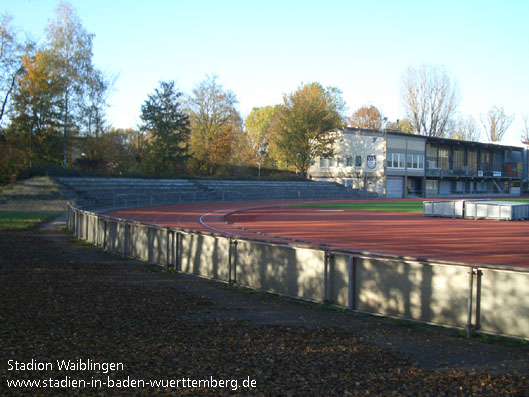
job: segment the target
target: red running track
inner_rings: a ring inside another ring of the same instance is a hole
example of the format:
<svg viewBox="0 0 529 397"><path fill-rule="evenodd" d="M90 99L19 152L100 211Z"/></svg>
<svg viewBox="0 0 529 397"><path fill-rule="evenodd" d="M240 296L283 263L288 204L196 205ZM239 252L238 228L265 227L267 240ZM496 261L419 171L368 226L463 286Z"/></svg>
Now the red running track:
<svg viewBox="0 0 529 397"><path fill-rule="evenodd" d="M114 211L106 215L165 226L220 233L287 243L296 240L316 245L325 245L335 249L343 249L465 263L529 267L529 221L499 221L424 217L420 214L354 210L335 212L320 209L298 208L285 208L286 202L207 203L150 207Z"/></svg>

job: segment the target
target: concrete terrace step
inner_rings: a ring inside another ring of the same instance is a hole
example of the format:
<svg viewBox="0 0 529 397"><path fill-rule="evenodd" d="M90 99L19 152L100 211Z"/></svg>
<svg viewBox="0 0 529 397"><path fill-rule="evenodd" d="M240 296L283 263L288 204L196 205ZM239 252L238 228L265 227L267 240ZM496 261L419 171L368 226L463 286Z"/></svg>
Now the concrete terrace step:
<svg viewBox="0 0 529 397"><path fill-rule="evenodd" d="M59 183L70 193L69 197L74 196L78 204L87 207L122 207L139 206L163 203L183 203L213 201L252 201L265 199L280 200L303 199L350 199L370 196L364 192L356 191L333 182L297 181L257 181L223 180L148 179L106 178L64 178L54 178Z"/></svg>

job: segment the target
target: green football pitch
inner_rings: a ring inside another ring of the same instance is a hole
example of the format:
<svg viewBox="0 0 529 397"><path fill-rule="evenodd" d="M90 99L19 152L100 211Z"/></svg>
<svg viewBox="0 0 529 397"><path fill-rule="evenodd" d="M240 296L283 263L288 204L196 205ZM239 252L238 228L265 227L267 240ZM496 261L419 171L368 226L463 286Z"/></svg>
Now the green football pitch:
<svg viewBox="0 0 529 397"><path fill-rule="evenodd" d="M423 201L419 200L385 201L380 201L374 200L369 202L357 202L353 201L349 202L338 202L334 203L330 202L320 203L313 203L295 204L291 207L304 208L340 209L347 209L373 211L407 212L410 213L423 213ZM523 202L529 203L529 198L513 199L496 198L491 200Z"/></svg>

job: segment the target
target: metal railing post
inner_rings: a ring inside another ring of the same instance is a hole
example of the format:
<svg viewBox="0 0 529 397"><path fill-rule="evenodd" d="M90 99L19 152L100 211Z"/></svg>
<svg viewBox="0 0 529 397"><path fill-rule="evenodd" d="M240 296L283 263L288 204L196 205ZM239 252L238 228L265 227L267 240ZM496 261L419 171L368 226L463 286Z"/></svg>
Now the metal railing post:
<svg viewBox="0 0 529 397"><path fill-rule="evenodd" d="M121 222L123 226L123 250L122 257L125 258L126 258L127 248L127 223L125 222Z"/></svg>
<svg viewBox="0 0 529 397"><path fill-rule="evenodd" d="M233 251L232 255L233 259L233 282L236 283L237 283L237 247L238 242L237 240L233 240Z"/></svg>
<svg viewBox="0 0 529 397"><path fill-rule="evenodd" d="M329 302L328 295L328 275L329 261L333 256L332 254L327 251L324 251L324 283L323 300L324 304Z"/></svg>
<svg viewBox="0 0 529 397"><path fill-rule="evenodd" d="M171 262L172 260L172 246L170 242L172 234L172 233L167 227L166 232L166 266L169 267L173 264Z"/></svg>
<svg viewBox="0 0 529 397"><path fill-rule="evenodd" d="M476 303L475 324L475 329L480 329L480 316L481 294L481 281L483 273L480 269L475 269L476 277L477 275L476 286Z"/></svg>
<svg viewBox="0 0 529 397"><path fill-rule="evenodd" d="M181 261L180 257L181 249L181 240L182 242L181 234L182 233L178 232L176 234L175 240L176 238L175 246L176 244L176 248L175 257L176 255L175 262L175 270L180 271L181 271Z"/></svg>
<svg viewBox="0 0 529 397"><path fill-rule="evenodd" d="M350 310L356 310L356 302L355 295L356 297L355 285L356 263L357 258L349 254L349 273L348 296L348 306Z"/></svg>
<svg viewBox="0 0 529 397"><path fill-rule="evenodd" d="M102 246L103 250L106 250L106 243L107 227L107 223L108 223L106 219L103 220L104 224L104 230L103 241Z"/></svg>
<svg viewBox="0 0 529 397"><path fill-rule="evenodd" d="M232 269L231 271L232 265L232 240L230 237L229 242L228 263L228 287L231 287L232 280L231 277Z"/></svg>
<svg viewBox="0 0 529 397"><path fill-rule="evenodd" d="M472 312L473 290L473 283L474 269L470 267L470 271L468 272L469 276L469 290L468 294L467 311L467 338L471 336L472 326Z"/></svg>

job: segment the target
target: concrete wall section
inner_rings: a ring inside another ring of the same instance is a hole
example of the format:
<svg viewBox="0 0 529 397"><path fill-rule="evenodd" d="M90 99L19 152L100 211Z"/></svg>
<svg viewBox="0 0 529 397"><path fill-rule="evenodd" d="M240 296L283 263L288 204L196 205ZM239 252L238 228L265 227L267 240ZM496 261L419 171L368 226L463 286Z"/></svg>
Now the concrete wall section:
<svg viewBox="0 0 529 397"><path fill-rule="evenodd" d="M97 215L93 214L85 214L86 220L86 240L93 244L97 244L98 234L98 219Z"/></svg>
<svg viewBox="0 0 529 397"><path fill-rule="evenodd" d="M116 221L108 220L106 223L106 229L104 243L104 249L112 252L119 253L123 253L124 249L125 223L120 221Z"/></svg>
<svg viewBox="0 0 529 397"><path fill-rule="evenodd" d="M529 274L523 273L491 270L483 269L481 283L481 314L479 320L481 327L480 329L487 332L492 332L529 338L529 290L527 287L529 284Z"/></svg>
<svg viewBox="0 0 529 397"><path fill-rule="evenodd" d="M466 326L468 293L468 270L464 268L406 262L379 260L364 258L357 261L355 272L355 285L357 310L433 323L462 327Z"/></svg>
<svg viewBox="0 0 529 397"><path fill-rule="evenodd" d="M137 224L132 224L129 228L129 233L130 242L128 255L152 263L165 264L167 260L167 229L156 228L145 225Z"/></svg>
<svg viewBox="0 0 529 397"><path fill-rule="evenodd" d="M353 258L349 255L338 255L334 254L328 262L328 287L327 298L330 303L349 308L354 310L354 296L349 294L354 294L354 285L350 283L354 282L354 267Z"/></svg>
<svg viewBox="0 0 529 397"><path fill-rule="evenodd" d="M228 281L228 278L230 242L229 238L216 237L197 234L193 234L181 233L179 246L180 270L184 272L205 277L224 281Z"/></svg>
<svg viewBox="0 0 529 397"><path fill-rule="evenodd" d="M262 244L253 242L239 241L237 245L237 283L243 285L291 296L318 301L322 301L324 297L324 252L314 250Z"/></svg>

